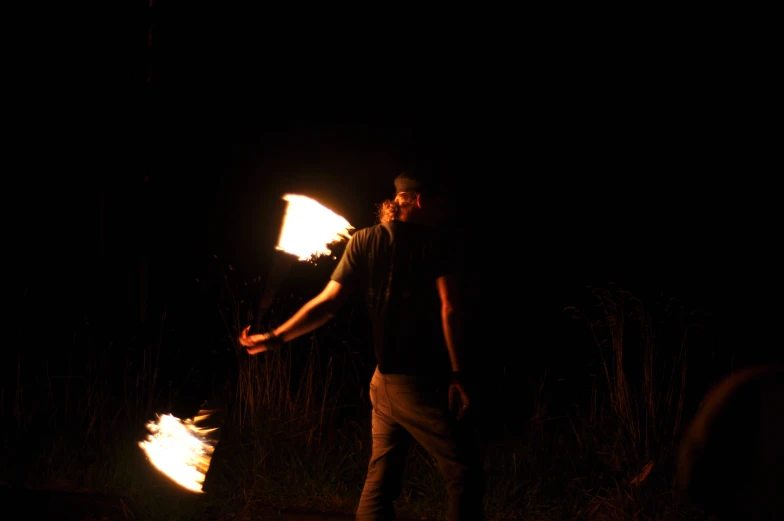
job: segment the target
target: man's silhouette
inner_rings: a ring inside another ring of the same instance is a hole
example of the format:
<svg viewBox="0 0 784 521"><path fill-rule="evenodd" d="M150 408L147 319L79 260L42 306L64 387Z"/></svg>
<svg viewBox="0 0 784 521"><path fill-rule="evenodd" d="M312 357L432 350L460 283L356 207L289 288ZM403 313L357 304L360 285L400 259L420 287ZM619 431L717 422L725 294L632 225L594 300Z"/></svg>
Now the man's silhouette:
<svg viewBox="0 0 784 521"><path fill-rule="evenodd" d="M396 197L379 205L379 224L358 231L352 236L340 261L323 291L294 314L292 318L269 333L250 336L246 327L239 340L252 355L276 348L327 323L335 315L351 292L358 291L364 296L371 318L377 367L370 384L373 442L371 459L357 514L358 521L394 520L393 503L401 491L404 463L412 439L421 444L437 461L447 486L449 499L447 520L482 520L483 474L478 444L462 420L470 402L461 379L463 364L462 306L450 251L437 226L443 217L443 199L434 180L424 175L404 173L395 178Z"/></svg>

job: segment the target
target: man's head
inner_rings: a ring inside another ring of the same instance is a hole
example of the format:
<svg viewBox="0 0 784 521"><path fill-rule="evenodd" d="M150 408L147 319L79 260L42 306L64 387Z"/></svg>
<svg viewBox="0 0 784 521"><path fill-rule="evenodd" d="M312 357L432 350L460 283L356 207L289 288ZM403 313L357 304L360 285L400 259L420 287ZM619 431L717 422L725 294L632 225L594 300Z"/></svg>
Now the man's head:
<svg viewBox="0 0 784 521"><path fill-rule="evenodd" d="M446 217L445 208L445 194L443 188L430 172L422 171L407 170L398 175L394 180L395 190L395 197L380 204L378 210L378 218L381 223L395 220L411 222L419 222L432 225L437 225Z"/></svg>

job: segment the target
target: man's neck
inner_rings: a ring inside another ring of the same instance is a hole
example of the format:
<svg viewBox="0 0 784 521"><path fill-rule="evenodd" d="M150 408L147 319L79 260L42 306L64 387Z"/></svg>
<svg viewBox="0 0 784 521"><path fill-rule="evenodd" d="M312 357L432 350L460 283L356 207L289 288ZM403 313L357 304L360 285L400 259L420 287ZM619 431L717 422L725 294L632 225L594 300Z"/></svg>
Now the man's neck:
<svg viewBox="0 0 784 521"><path fill-rule="evenodd" d="M400 218L396 221L401 222L408 224L422 226L429 228L434 228L438 226L436 224L424 219Z"/></svg>
<svg viewBox="0 0 784 521"><path fill-rule="evenodd" d="M403 222L421 224L427 224L427 220L423 215L419 214L413 214L402 212L401 213L399 220Z"/></svg>

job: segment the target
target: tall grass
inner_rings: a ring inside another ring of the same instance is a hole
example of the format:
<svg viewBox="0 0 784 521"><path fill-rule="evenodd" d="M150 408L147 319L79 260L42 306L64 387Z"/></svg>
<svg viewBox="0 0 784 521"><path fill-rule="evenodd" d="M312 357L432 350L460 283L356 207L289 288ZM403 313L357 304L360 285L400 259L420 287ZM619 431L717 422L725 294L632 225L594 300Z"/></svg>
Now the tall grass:
<svg viewBox="0 0 784 521"><path fill-rule="evenodd" d="M638 298L615 285L591 289L592 306L566 308L589 330L602 368L602 381L593 384L591 405L585 417L568 417L563 427L541 428L547 422L558 418L536 417L530 433L499 442L486 442L486 464L490 481L486 502L489 515L499 519L525 515L533 519L567 519L573 517L651 519L678 518L681 507L671 495L672 460L682 424L687 375L690 324L685 309L670 305L665 316L655 318ZM303 444L288 444L278 437L273 444L297 454L295 460L324 462L326 451L319 443L324 432L339 432L349 444L329 447L347 456L334 464L335 475L329 477L316 472L322 481L340 483L341 490L353 486L353 501L342 500L343 507L356 503L369 453L369 422L353 423L348 427L324 420L341 403L337 396L329 396L330 383L343 377L334 373L334 366L319 359L318 332L308 339L310 347L306 361L299 371L292 362L294 349L307 349L304 343L261 357L248 358L240 351L236 414L240 423L258 422L268 426L281 420L306 434ZM418 447L412 451L399 506L401 513L438 518L444 514L445 490L435 461ZM303 466L278 459L279 470L307 475ZM293 431L278 430L269 436L296 435ZM315 505L303 496L299 506ZM347 475L353 476L353 485L345 481ZM658 321L668 321L667 328Z"/></svg>
<svg viewBox="0 0 784 521"><path fill-rule="evenodd" d="M352 366L353 350L370 349L365 338L352 338L351 314L274 352L250 357L235 339L240 330L254 321L251 288L225 277L218 300L226 331L226 342L233 349L236 371L224 395L208 397L222 406L221 438L205 485L206 495L196 498L180 492L151 470L135 444L144 433L144 424L157 413L171 411L174 391L161 376L160 366L167 340L161 333L151 341L95 346L75 338L63 361L64 372L55 372L54 361L19 355L15 362L14 377L3 382L0 404L12 428L6 431L6 446L19 456L11 459L7 450L3 480L66 482L84 488L111 490L127 499L131 519L188 519L218 511L252 515L263 509L294 508L352 513L358 502L370 454L370 402L362 393L372 368ZM546 397L553 381L546 372L539 382L534 415L524 431L482 440L488 484L485 502L488 519L686 520L688 511L672 495L673 458L684 420L693 315L677 304L652 310L627 291L612 285L589 290L590 304L566 308L589 334L601 371L590 386L577 388L574 394L591 396L583 414L547 415ZM446 492L435 460L415 445L408 458L398 510L401 517L444 519ZM288 297L280 299L269 325L293 313L303 301ZM159 324L162 333L165 314Z"/></svg>
<svg viewBox="0 0 784 521"><path fill-rule="evenodd" d="M101 348L91 343L87 334L74 334L71 343L61 347L58 357L42 357L33 352L21 352L16 356L15 379L3 382L3 395L13 389L14 403L3 403L2 417L14 419L13 429L3 431L10 458L5 461L2 480L23 485L57 482L72 487L102 489L122 488L128 484L130 476L122 467L126 462L118 462L116 447L140 439L146 423L166 407L158 380L162 341L161 336L140 346L108 344Z"/></svg>
<svg viewBox="0 0 784 521"><path fill-rule="evenodd" d="M593 299L593 306L565 308L574 318L583 322L590 333L602 368L602 380L593 385L590 412L582 421L583 451L596 451L599 475L593 475L594 496L589 502L591 515L622 519L656 519L660 517L675 517L680 507L671 493L672 487L674 456L682 427L688 370L689 336L695 314L685 309L673 299L656 318L639 298L613 284L605 288L589 288Z"/></svg>

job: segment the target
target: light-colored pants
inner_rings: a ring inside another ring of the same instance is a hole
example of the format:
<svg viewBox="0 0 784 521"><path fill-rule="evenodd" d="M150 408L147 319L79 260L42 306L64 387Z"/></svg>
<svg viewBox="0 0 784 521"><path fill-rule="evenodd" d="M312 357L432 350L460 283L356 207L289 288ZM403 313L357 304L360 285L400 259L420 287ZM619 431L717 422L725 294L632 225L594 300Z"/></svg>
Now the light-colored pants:
<svg viewBox="0 0 784 521"><path fill-rule="evenodd" d="M482 508L484 477L478 442L465 424L456 420L448 408L448 384L437 384L420 377L400 375L382 375L377 368L370 384L370 397L372 405L372 454L367 475L356 516L357 521L389 521L395 518L393 503L401 493L404 465L412 438L436 459L446 484L449 499L447 517L449 521L481 521L483 517Z"/></svg>

